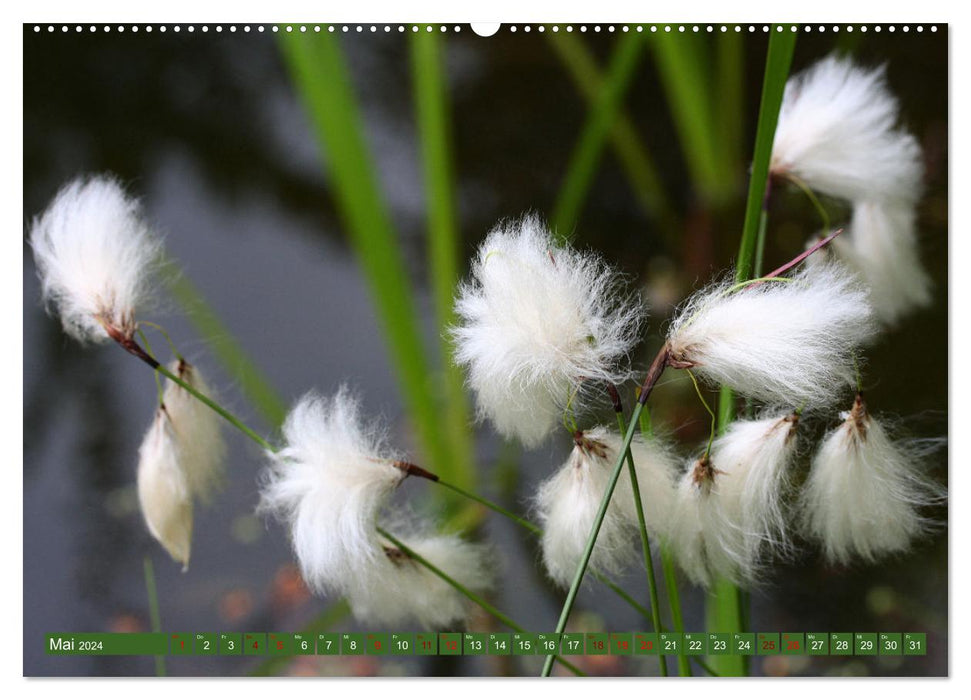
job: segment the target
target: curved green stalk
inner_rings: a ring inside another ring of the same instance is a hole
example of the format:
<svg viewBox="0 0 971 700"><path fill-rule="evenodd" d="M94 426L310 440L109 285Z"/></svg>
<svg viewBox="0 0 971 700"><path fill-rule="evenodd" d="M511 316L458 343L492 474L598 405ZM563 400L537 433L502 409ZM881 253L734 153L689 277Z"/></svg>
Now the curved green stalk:
<svg viewBox="0 0 971 700"><path fill-rule="evenodd" d="M524 628L472 591L457 581L399 540L390 533L382 528L378 527L377 532L410 558L423 566L470 600L476 603L486 612L493 616L503 624L517 632L525 632ZM557 656L561 664L577 675L587 675L571 663L561 657Z"/></svg>
<svg viewBox="0 0 971 700"><path fill-rule="evenodd" d="M628 446L626 450L626 456L637 518L642 547L642 553L649 586L649 594L651 606L651 618L654 632L659 633L662 627L656 581L650 543L635 465L632 453ZM622 411L616 413L617 422L621 434L627 434L627 428ZM658 658L661 675L666 677L668 673L666 658L664 654L659 654ZM636 424L632 423L632 427Z"/></svg>

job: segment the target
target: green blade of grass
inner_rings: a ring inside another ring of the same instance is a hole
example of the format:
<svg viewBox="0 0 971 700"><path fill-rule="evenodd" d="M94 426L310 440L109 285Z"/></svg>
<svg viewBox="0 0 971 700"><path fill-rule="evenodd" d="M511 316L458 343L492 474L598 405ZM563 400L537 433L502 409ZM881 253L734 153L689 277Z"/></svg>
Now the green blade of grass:
<svg viewBox="0 0 971 700"><path fill-rule="evenodd" d="M473 437L470 427L468 402L462 373L452 360L454 350L449 331L455 320L454 297L459 275L459 256L460 240L456 209L448 100L444 70L444 40L439 32L426 32L421 27L419 32L412 33L410 43L416 114L421 146L428 220L428 252L430 275L441 346L441 361L444 380L444 408L442 420L451 444L458 486L469 487L472 473Z"/></svg>
<svg viewBox="0 0 971 700"><path fill-rule="evenodd" d="M742 169L744 139L743 134L744 104L744 39L742 34L732 31L717 34L715 67L716 83L715 90L717 109L717 118L715 122L717 137L726 176L731 176L733 186Z"/></svg>
<svg viewBox="0 0 971 700"><path fill-rule="evenodd" d="M180 306L202 339L206 341L215 358L235 381L245 397L260 414L264 421L274 429L281 425L287 412L286 403L247 354L197 288L176 266L175 262L167 259L164 264L170 272L164 276L169 292Z"/></svg>
<svg viewBox="0 0 971 700"><path fill-rule="evenodd" d="M753 274L762 211L774 136L786 81L788 76L797 36L787 24L780 33L773 24L767 54L744 224L736 265L735 280L739 282L749 279ZM709 632L741 632L746 626L742 597L737 587L726 580L716 581L708 595L706 606L706 620ZM747 657L735 656L712 656L708 661L720 675L743 675L747 672L746 663ZM724 431L735 416L735 404L732 390L722 386L719 399L718 420L719 431Z"/></svg>
<svg viewBox="0 0 971 700"><path fill-rule="evenodd" d="M441 439L439 406L429 380L430 374L417 322L417 313L396 234L379 189L338 37L327 34L280 33L281 47L295 85L307 108L328 168L332 190L342 222L364 271L388 345L408 415L415 427L431 468L442 476L456 482L468 482L470 475L457 473L461 466L453 458L448 441Z"/></svg>
<svg viewBox="0 0 971 700"><path fill-rule="evenodd" d="M624 95L634 75L636 66L644 45L642 38L637 33L628 33L619 40L605 77L600 94L592 107L580 137L574 149L553 210L552 227L554 234L563 241L570 238L586 196L597 170L607 136L622 104Z"/></svg>
<svg viewBox="0 0 971 700"><path fill-rule="evenodd" d="M619 105L609 131L609 139L615 154L625 172L638 203L648 216L663 222L671 219L670 207L656 166L639 138L631 120ZM578 90L591 108L596 104L598 99L604 92L604 80L594 57L581 38L574 33L556 33L546 32L546 36L559 59L567 70Z"/></svg>

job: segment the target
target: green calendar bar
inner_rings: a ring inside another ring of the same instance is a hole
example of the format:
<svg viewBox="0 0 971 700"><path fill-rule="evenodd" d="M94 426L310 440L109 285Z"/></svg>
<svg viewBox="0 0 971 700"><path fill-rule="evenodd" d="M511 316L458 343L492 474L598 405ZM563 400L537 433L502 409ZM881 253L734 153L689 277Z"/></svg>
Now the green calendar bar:
<svg viewBox="0 0 971 700"><path fill-rule="evenodd" d="M168 635L147 633L56 633L45 635L45 654L60 656L87 655L168 655Z"/></svg>
<svg viewBox="0 0 971 700"><path fill-rule="evenodd" d="M764 656L781 655L841 656L902 656L926 655L927 634L912 632L762 632L740 633L666 632L524 633L398 633L378 632L356 633L182 633L48 633L44 637L45 653L52 656L84 655L261 656L321 655L422 656L445 655L459 656L610 655Z"/></svg>

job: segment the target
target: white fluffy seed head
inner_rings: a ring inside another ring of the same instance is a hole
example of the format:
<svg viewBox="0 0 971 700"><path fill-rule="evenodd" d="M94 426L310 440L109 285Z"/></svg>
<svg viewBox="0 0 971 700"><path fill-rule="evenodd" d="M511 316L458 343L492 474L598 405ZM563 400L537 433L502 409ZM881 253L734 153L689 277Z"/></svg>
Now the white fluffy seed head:
<svg viewBox="0 0 971 700"><path fill-rule="evenodd" d="M690 460L677 485L669 514L669 524L665 538L667 546L674 555L680 567L691 581L702 586L708 586L711 582L711 574L706 549L706 541L716 526L713 519L713 510L710 506L710 462L705 460ZM736 551L737 546L726 551Z"/></svg>
<svg viewBox="0 0 971 700"><path fill-rule="evenodd" d="M414 620L427 629L443 629L468 617L470 601L454 588L424 566L414 561L391 544L382 540L383 554L367 567L358 571L349 583L345 593L355 618L363 624L378 626L394 626ZM483 546L470 543L455 535L395 534L403 544L455 580L479 595L492 587L495 575L489 550Z"/></svg>
<svg viewBox="0 0 971 700"><path fill-rule="evenodd" d="M786 86L775 136L770 167L773 174L782 175L790 173L801 179L813 190L849 200L877 199L898 199L912 202L919 198L923 173L920 147L913 136L898 127L898 102L888 89L884 68L866 69L854 65L851 60L830 56L790 79Z"/></svg>
<svg viewBox="0 0 971 700"><path fill-rule="evenodd" d="M811 471L801 495L800 506L804 527L811 537L822 544L826 558L832 563L849 564L856 560L871 562L883 556L906 551L915 539L926 531L932 523L920 513L923 507L937 503L942 499L941 489L921 473L918 455L899 441L892 440L883 426L867 410L862 397L858 396L851 411L845 413L843 423L826 436L813 459Z"/></svg>
<svg viewBox="0 0 971 700"><path fill-rule="evenodd" d="M519 439L527 446L539 445L558 421L565 406L582 384L591 385L606 381L621 383L629 374L627 359L638 338L638 330L643 317L643 306L636 297L623 295L621 276L594 254L580 252L557 242L537 217L502 223L492 230L480 247L472 268L472 278L461 286L455 305L460 322L452 331L456 346L455 362L468 368L468 383L476 395L479 415L490 419L501 434Z"/></svg>
<svg viewBox="0 0 971 700"><path fill-rule="evenodd" d="M775 404L816 406L831 404L854 380L854 352L874 335L876 328L866 291L856 276L841 265L831 263L806 266L788 282L771 282L730 292L731 282L719 284L694 294L679 312L667 335L672 360L686 364L708 381L729 386L741 394Z"/></svg>
<svg viewBox="0 0 971 700"><path fill-rule="evenodd" d="M793 413L777 414L755 420L737 420L713 443L711 457L715 472L708 501L712 509L713 529L705 543L711 559L711 549L716 547L725 553L720 560L731 564L732 570L716 572L737 582L754 583L759 580L765 555L773 551L788 550L787 515L784 500L789 491L789 466L795 453L798 417Z"/></svg>
<svg viewBox="0 0 971 700"><path fill-rule="evenodd" d="M364 424L357 399L343 386L333 397L325 398L312 393L304 396L290 412L283 427L285 447L267 455L270 462L261 491L260 510L275 515L289 526L291 539L305 581L315 592L344 594L351 580L383 557L375 529L375 521L381 506L406 474L392 464L395 457L386 446L385 434L378 426Z"/></svg>
<svg viewBox="0 0 971 700"><path fill-rule="evenodd" d="M137 488L141 510L150 533L166 550L174 560L182 564L184 571L188 568L191 546L193 515L190 489L180 462L180 448L170 420L165 410L159 409L139 449L139 462L137 476Z"/></svg>
<svg viewBox="0 0 971 700"><path fill-rule="evenodd" d="M536 499L536 509L544 531L542 545L544 563L552 580L563 587L570 586L586 545L623 441L620 435L602 426L577 435L571 455L558 472L540 486ZM606 573L617 573L637 557L638 520L629 473L626 466L622 472L599 533L591 559L591 566ZM657 440L645 441L636 436L631 445L646 524L650 534L658 535L668 524L668 514L674 491L674 463L670 451Z"/></svg>
<svg viewBox="0 0 971 700"><path fill-rule="evenodd" d="M848 232L833 240L835 253L858 273L870 292L869 300L879 320L887 324L894 324L904 315L931 302L931 280L921 264L916 231L916 212L913 205L905 202L860 201L854 204L852 219Z"/></svg>
<svg viewBox="0 0 971 700"><path fill-rule="evenodd" d="M120 184L110 177L77 178L63 187L45 212L32 223L30 237L45 302L58 313L66 332L82 342L88 341L103 342L110 338L105 326L128 338L134 334L136 309L145 303L151 273L159 258L161 245L142 219L139 204L126 195Z"/></svg>
<svg viewBox="0 0 971 700"><path fill-rule="evenodd" d="M222 486L224 479L226 448L222 432L222 422L218 415L180 386L167 380L163 396L163 403L170 420L170 428L179 446L179 461L192 497L207 503L215 491ZM170 370L193 388L208 396L213 395L197 368L181 359L172 363Z"/></svg>

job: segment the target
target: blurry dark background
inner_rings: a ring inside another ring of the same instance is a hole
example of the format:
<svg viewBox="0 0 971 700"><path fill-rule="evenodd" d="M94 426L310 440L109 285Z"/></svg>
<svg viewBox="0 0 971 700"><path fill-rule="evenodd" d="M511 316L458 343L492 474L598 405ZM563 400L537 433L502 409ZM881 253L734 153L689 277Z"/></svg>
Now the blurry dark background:
<svg viewBox="0 0 971 700"><path fill-rule="evenodd" d="M169 251L288 402L312 387L329 393L346 379L361 390L368 405L392 420L399 443L413 445L384 344L363 277L341 228L314 136L271 32L215 31L101 31L24 28L24 229L65 181L81 173L112 171L141 196ZM333 602L311 598L299 579L283 529L253 516L261 456L229 429L231 485L210 509L197 508L191 568L184 575L149 536L141 520L134 486L137 448L157 400L152 379L143 366L114 347L79 348L43 310L29 245L24 244L24 673L28 675L151 675L152 658L45 657L41 642L48 631L145 631L150 623L141 560L150 554L157 571L163 631L299 631ZM652 51L645 50L624 101L627 115L661 175L668 206L665 216L651 216L639 207L614 151L608 146L574 229L576 244L596 248L641 284L653 310L644 355L656 348L673 304L730 264L738 246L767 38L760 30L744 36L740 142L728 146L738 154L718 196L700 196L687 166ZM498 219L532 211L549 216L589 109L545 35L504 28L486 40L465 26L445 36L463 260ZM947 197L948 29L890 33L799 32L793 72L838 48L867 65L885 64L905 122L925 147L928 189L920 211L921 253L936 283L934 304L885 334L869 355L865 381L872 409L895 417L910 436L927 438L947 435ZM796 563L779 564L770 583L751 595L751 628L764 631L923 631L928 633L927 657L777 657L752 660L752 673L780 675L938 675L947 673L947 538L944 526L905 557L847 570L826 567L810 548ZM429 347L435 336L425 263L425 206L406 36L382 27L342 38L382 186L407 257ZM553 630L563 596L544 584L534 542L494 516L482 530L504 555L497 604L532 631ZM273 672L304 674L537 674L541 659L399 659L300 657ZM563 437L518 459L518 468L492 468L508 452L485 425L476 444L482 491L520 508L571 447ZM225 401L264 432L270 433L169 299L145 318L165 323L185 354L205 368ZM800 193L784 191L773 202L766 256L771 268L793 256L819 223ZM687 386L669 378L656 394L655 421L677 437L686 453L707 436L707 419ZM647 629L617 598L591 585L573 614L577 629ZM240 675L254 670L259 660L229 657L167 657L170 675ZM587 670L608 674L656 674L655 661L590 659ZM578 36L603 67L619 35L591 28ZM704 630L702 593L683 586L687 631ZM935 479L947 480L947 449L930 458ZM426 499L428 486L408 484L406 498ZM633 571L626 579L629 590L640 590L643 578ZM682 40L714 45L703 33ZM333 630L359 629L346 617Z"/></svg>

